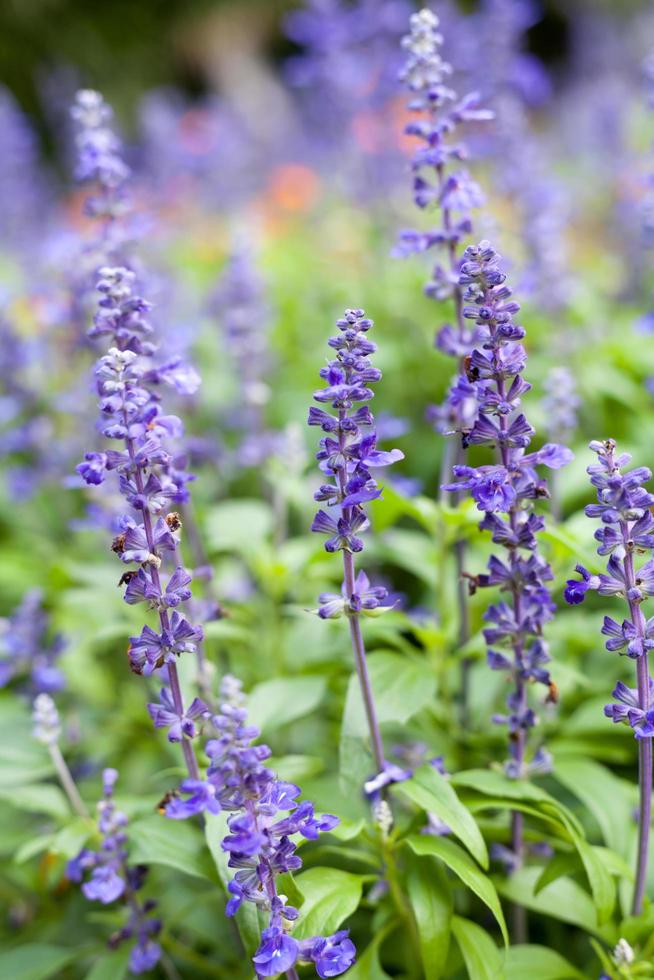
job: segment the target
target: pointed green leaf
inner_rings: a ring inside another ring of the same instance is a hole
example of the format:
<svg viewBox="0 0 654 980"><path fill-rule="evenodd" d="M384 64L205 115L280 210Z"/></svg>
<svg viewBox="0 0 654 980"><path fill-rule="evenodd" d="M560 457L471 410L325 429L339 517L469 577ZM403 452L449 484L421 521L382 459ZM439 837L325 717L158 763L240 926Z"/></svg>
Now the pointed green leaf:
<svg viewBox="0 0 654 980"><path fill-rule="evenodd" d="M59 975L64 966L73 961L78 955L76 950L67 949L46 944L33 943L23 945L17 948L0 953L0 977L15 980L42 980Z"/></svg>
<svg viewBox="0 0 654 980"><path fill-rule="evenodd" d="M540 869L535 867L521 869L506 879L498 879L497 888L505 898L540 913L580 927L593 934L598 934L597 917L593 902L587 892L572 879L562 877L548 885L536 896L535 886L540 874Z"/></svg>
<svg viewBox="0 0 654 980"><path fill-rule="evenodd" d="M212 880L211 869L202 837L197 828L189 823L178 821L174 823L162 816L153 816L130 823L130 861L135 864L161 864L193 876Z"/></svg>
<svg viewBox="0 0 654 980"><path fill-rule="evenodd" d="M504 980L554 980L583 980L586 976L557 952L546 947L536 945L524 944L510 947L506 954Z"/></svg>
<svg viewBox="0 0 654 980"><path fill-rule="evenodd" d="M438 980L443 974L449 950L453 903L448 881L440 866L434 860L413 857L409 866L407 882L407 891L417 925L420 938L420 950L425 976L433 980Z"/></svg>
<svg viewBox="0 0 654 980"><path fill-rule="evenodd" d="M283 724L289 723L314 712L326 693L327 677L314 675L277 678L260 683L253 688L248 697L248 713L253 723L263 732L269 731Z"/></svg>
<svg viewBox="0 0 654 980"><path fill-rule="evenodd" d="M502 954L486 931L474 922L454 915L452 922L452 931L462 953L468 974L469 980L504 980Z"/></svg>
<svg viewBox="0 0 654 980"><path fill-rule="evenodd" d="M418 856L430 855L439 858L471 889L492 912L500 927L505 943L509 942L505 919L494 884L478 867L465 851L448 838L425 835L412 835L405 841Z"/></svg>
<svg viewBox="0 0 654 980"><path fill-rule="evenodd" d="M294 936L299 939L309 938L316 935L329 935L338 929L342 922L354 912L360 903L363 885L367 877L332 868L317 867L309 869L296 877L297 886L304 897L301 914L294 931Z"/></svg>
<svg viewBox="0 0 654 980"><path fill-rule="evenodd" d="M488 869L488 855L485 843L476 822L468 810L461 802L449 781L430 765L425 765L416 770L412 778L395 786L395 792L410 799L427 812L432 812L448 825L456 837L467 847L470 852L484 868Z"/></svg>

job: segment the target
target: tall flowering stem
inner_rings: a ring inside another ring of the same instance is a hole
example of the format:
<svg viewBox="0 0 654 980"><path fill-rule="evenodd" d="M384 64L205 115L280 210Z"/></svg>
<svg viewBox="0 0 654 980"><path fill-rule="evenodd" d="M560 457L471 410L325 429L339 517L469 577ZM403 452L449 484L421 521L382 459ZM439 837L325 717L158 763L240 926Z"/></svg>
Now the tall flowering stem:
<svg viewBox="0 0 654 980"><path fill-rule="evenodd" d="M468 156L467 149L458 137L458 131L464 123L488 121L494 117L491 111L480 107L478 94L472 92L461 99L446 83L453 69L441 56L443 37L440 33L438 16L425 8L411 17L410 32L402 41L408 58L400 76L413 95L408 107L418 118L406 126L406 133L420 141L411 160L414 202L419 208L437 210L441 223L427 232L408 230L401 231L395 253L402 256L438 249L444 257L434 265L431 281L425 287L426 294L439 301L452 300L456 323L444 325L436 335L437 348L457 360L458 375L443 404L429 407L428 416L439 433L449 435L469 424L476 407L470 386L461 375L462 362L476 342L476 332L470 329L463 314L463 295L459 277L461 243L472 233L471 210L483 204L482 191L466 170L459 166ZM464 578L465 545L459 540L455 545L459 617L459 646L464 647L471 635ZM463 463L466 453L449 442L443 461L441 483L446 479L453 461ZM466 713L469 661L462 662L462 703Z"/></svg>
<svg viewBox="0 0 654 980"><path fill-rule="evenodd" d="M314 406L309 409L308 424L320 427L325 434L316 457L322 471L331 481L320 486L314 497L333 511L335 516L320 508L312 522L312 531L328 535L324 550L330 553L342 551L344 578L341 595L321 594L319 613L322 618L334 618L344 615L348 618L356 668L367 719L373 754L378 774L385 770L384 751L367 664L365 646L361 629L361 616L379 611L388 595L383 587L372 587L364 572L356 573L354 556L363 550L363 541L358 535L370 525L364 505L381 496L381 490L370 471L393 463L404 456L398 449L387 452L378 450L373 416L366 404L374 395L369 385L381 380L381 371L370 364L369 357L377 348L367 335L374 323L359 309L348 309L337 323L339 334L329 339L328 344L337 354L320 373L326 385L314 393L314 399L321 404L331 405L336 415Z"/></svg>
<svg viewBox="0 0 654 980"><path fill-rule="evenodd" d="M647 878L652 796L652 738L654 734L654 683L649 672L648 653L654 646L654 617L646 620L642 608L643 601L654 595L654 557L636 568L636 556L654 551L654 518L651 512L654 496L642 487L652 476L650 469L642 467L624 471L632 458L627 454L616 454L616 443L610 439L604 442L592 442L589 447L597 454L598 463L587 468L591 481L597 491L598 503L586 506L586 516L601 519L602 525L595 533L599 555L608 557L607 574L593 575L580 564L576 569L582 580L568 580L564 598L571 604L581 604L589 591L597 591L600 595L620 598L627 602L630 617L621 623L605 616L601 632L607 637L606 649L636 660L637 688L633 689L619 681L612 693L616 701L605 706L605 714L615 722L630 724L638 743L639 763L639 827L635 885L632 908L633 915L641 914Z"/></svg>
<svg viewBox="0 0 654 980"><path fill-rule="evenodd" d="M550 659L542 633L544 624L551 618L554 607L546 583L552 579L551 567L538 552L537 534L544 529L544 519L533 512L534 501L547 496L547 486L534 469L539 463L556 470L573 458L569 450L557 444L547 444L537 452L525 453L535 432L520 410L521 396L531 388L522 376L527 356L521 343L526 331L512 319L520 307L513 299L500 266L500 257L487 241L466 249L459 280L464 289L464 316L474 321L480 341L466 363L465 381L474 389L477 407L475 423L462 431L462 444L493 447L500 457L496 463L475 468L463 465L454 466L455 481L445 488L452 492L469 491L484 516L479 528L491 532L493 542L505 549L505 558L491 556L487 573L470 579L471 588L498 587L508 598L490 606L484 616L488 625L484 632L490 669L506 671L511 680L507 715L496 715L493 720L508 727L510 756L504 767L509 778L526 778L531 772L548 770L548 755L541 746L529 757L527 736L538 720L528 701L528 687L535 683L546 686L548 700L555 700L555 689L545 665ZM511 848L500 855L511 869L519 868L524 861L523 817L517 812L513 814Z"/></svg>
<svg viewBox="0 0 654 980"><path fill-rule="evenodd" d="M481 189L460 164L468 158L468 150L458 137L458 130L463 124L487 121L493 119L493 113L480 107L478 94L471 93L461 98L445 83L453 68L440 56L444 37L438 32L439 20L434 13L425 9L411 16L411 32L401 42L409 55L400 77L413 95L408 107L418 118L407 125L405 132L420 142L411 159L414 203L422 210L437 211L440 224L426 232L408 229L400 233L394 254L405 256L437 249L444 257L434 265L431 281L425 287L426 294L439 301L452 300L454 307L455 325L446 324L437 332L436 345L442 352L456 358L458 362L469 354L476 341L476 333L466 322L463 312L463 291L459 281L461 243L472 233L471 211L484 203ZM444 404L431 412L439 432L450 434L467 422L471 404L470 393L459 387L458 378Z"/></svg>
<svg viewBox="0 0 654 980"><path fill-rule="evenodd" d="M222 842L222 848L229 856L229 866L236 870L228 888L227 916L234 916L244 902L249 902L268 915L268 922L253 960L257 977L273 977L285 972L288 980L297 980L296 963L312 961L319 977L326 978L343 974L354 961L356 949L344 929L330 936L298 940L292 936L292 926L299 914L278 891L278 876L303 867L293 837L298 835L312 841L338 825L338 817L326 814L318 818L310 801L298 802L300 787L278 779L265 763L272 753L268 746L254 743L260 731L247 723L247 712L240 682L229 675L222 680L220 710L209 719L216 735L205 744L211 762L204 780L187 780L181 784L180 791L165 807L165 815L172 819L184 819L201 812L230 814L227 821L228 832Z"/></svg>
<svg viewBox="0 0 654 980"><path fill-rule="evenodd" d="M189 776L197 778L198 768L191 740L195 733L194 720L207 708L198 698L185 710L175 661L182 653L193 652L204 637L201 627L192 625L177 611L191 596L191 576L180 562L178 548L181 521L171 505L185 499L187 482L191 479L170 443L182 434L182 423L176 416L163 413L158 387L166 383L184 391L188 382L187 369L176 360L157 366L153 361L152 327L147 317L149 304L134 293L134 274L128 270L104 268L98 286L100 299L90 336L109 336L111 345L108 353L98 360L95 371L100 411L100 431L107 439L122 444L122 448L88 453L76 469L88 485L100 485L109 471L117 472L120 491L134 513L121 517L122 531L114 540L111 548L124 564L138 567L123 574L120 581L125 587L124 599L128 604L145 603L158 613L159 633L146 624L139 636L131 637L128 654L131 670L146 676L163 668L169 687L162 692L161 703L148 706L156 727L168 727L170 741L181 741ZM166 563L174 565L166 574Z"/></svg>

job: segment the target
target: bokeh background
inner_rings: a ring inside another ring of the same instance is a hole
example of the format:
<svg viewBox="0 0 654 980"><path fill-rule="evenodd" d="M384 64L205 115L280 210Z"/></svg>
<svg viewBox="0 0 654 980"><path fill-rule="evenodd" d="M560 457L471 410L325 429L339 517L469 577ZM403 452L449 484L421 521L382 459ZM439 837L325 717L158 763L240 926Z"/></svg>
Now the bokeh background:
<svg viewBox="0 0 654 980"><path fill-rule="evenodd" d="M75 476L75 464L97 441L93 365L97 352L85 337L94 310L93 274L97 231L76 178L70 106L79 86L99 88L113 108L130 169L128 230L163 352L187 356L200 369L203 384L190 399L171 397L170 408L183 416L194 474L193 521L183 541L208 621L206 650L214 681L228 669L242 678L280 774L299 781L318 806L355 821L369 812L358 789L370 766L361 732L346 729L351 655L340 626L309 615L320 592L340 588L340 570L310 530L319 475L313 459L317 435L304 424L335 320L345 307L362 305L375 320L376 362L385 374L374 399L382 443L404 450L372 512L365 568L398 599L393 613L366 626L370 652L392 683L384 706L387 743L421 742L454 773L504 759L505 734L488 720L503 700L502 680L487 670L482 632L486 594L471 598L472 637L464 652L473 662L469 723L459 725L455 540L469 539L469 566L478 572L490 553L469 500L456 510L440 497L446 450L432 406L442 401L454 371L452 361L434 348L434 333L453 312L424 291L434 265L427 256L397 256L398 230L431 224L412 202L406 100L397 77L410 0L311 0L299 5L273 0L111 0L3 0L0 4L0 564L1 662L19 665L0 691L0 826L6 863L0 882L10 912L1 925L10 946L51 941L64 949L61 977L78 979L105 951L111 921L90 911L63 871L80 840L68 827L65 801L53 801L51 766L31 737L32 662L61 633L65 652L54 651L66 683L58 697L66 755L86 800L96 800L103 765L120 768L122 803L132 820L135 856L153 866L152 887L161 903L166 951L187 978L242 976L199 828L181 829L190 876L172 860L152 805L169 787L178 762L175 748L154 737L143 703L152 692L125 665L126 638L142 629L141 613L125 605L116 586L121 568L108 547L122 504L108 486L88 491ZM467 133L472 171L487 199L475 216L475 234L497 244L523 310L531 389L523 404L540 442L562 438L574 448L576 460L553 481L555 520L543 536L557 601L576 561L600 571L587 518L589 439L615 436L642 464L651 464L654 441L652 307L654 224L653 10L648 2L435 2L458 91L476 89L497 114L494 124ZM582 818L590 837L632 860L635 746L630 732L613 729L601 710L618 675L630 683L632 663L608 661L598 633L604 601L558 613L548 632L562 704L541 706L540 737L565 764L545 784ZM566 952L588 977L596 973L579 891L569 902L535 903L534 940ZM353 916L353 932L362 950L374 932L369 907ZM488 837L502 841L506 820L479 818ZM382 957L389 976L403 975L391 942ZM465 975L455 953L449 977Z"/></svg>

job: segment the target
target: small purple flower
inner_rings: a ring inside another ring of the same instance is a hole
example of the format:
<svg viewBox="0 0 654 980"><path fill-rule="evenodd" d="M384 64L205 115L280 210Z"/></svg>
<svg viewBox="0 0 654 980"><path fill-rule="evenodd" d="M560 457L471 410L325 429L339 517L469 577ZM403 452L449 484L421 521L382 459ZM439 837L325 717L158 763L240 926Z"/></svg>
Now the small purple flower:
<svg viewBox="0 0 654 980"><path fill-rule="evenodd" d="M604 618L602 634L608 637L606 650L625 654L636 662L637 688L633 690L620 681L613 691L614 702L605 706L605 715L616 723L625 722L630 725L639 744L640 799L639 820L645 823L639 830L633 914L640 914L645 890L652 786L652 738L654 734L654 685L649 670L648 655L654 644L654 622L645 618L641 604L654 594L654 559L650 558L637 567L637 555L654 549L654 541L650 541L654 520L650 511L654 498L643 486L652 476L646 467L626 469L631 459L628 454L616 454L616 443L610 439L603 442L594 441L589 446L597 455L597 464L587 467L590 479L597 492L598 504L586 506L586 516L600 519L605 526L595 537L599 543L598 554L609 555L606 574L592 576L581 566L577 566L582 582L569 581L565 594L568 602L582 602L588 589L595 589L602 595L621 598L628 605L629 617L620 624L609 616Z"/></svg>
<svg viewBox="0 0 654 980"><path fill-rule="evenodd" d="M294 966L298 956L299 948L298 942L284 932L280 926L272 926L262 931L261 943L252 959L257 975L264 977L275 977Z"/></svg>
<svg viewBox="0 0 654 980"><path fill-rule="evenodd" d="M172 697L167 688L161 690L160 703L149 703L147 707L156 728L168 728L168 740L172 742L180 742L183 737L194 738L197 732L196 720L209 715L209 710L201 699L195 698L183 715L178 714L175 708Z"/></svg>

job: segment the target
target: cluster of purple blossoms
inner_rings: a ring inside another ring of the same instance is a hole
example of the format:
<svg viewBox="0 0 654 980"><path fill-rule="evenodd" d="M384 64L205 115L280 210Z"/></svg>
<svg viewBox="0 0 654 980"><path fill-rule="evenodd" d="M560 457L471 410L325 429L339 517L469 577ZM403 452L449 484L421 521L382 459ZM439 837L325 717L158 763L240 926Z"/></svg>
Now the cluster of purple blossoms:
<svg viewBox="0 0 654 980"><path fill-rule="evenodd" d="M247 712L240 682L226 675L221 686L222 703L217 714L210 718L218 737L207 741L206 750L210 763L205 779L192 779L182 782L179 793L165 806L166 817L182 820L201 812L229 812L228 832L221 845L229 855L229 864L236 872L228 887L230 895L225 911L228 916L234 916L243 902L250 902L269 915L268 926L262 932L261 943L253 958L257 977L271 977L292 969L298 961L313 962L319 977L333 977L345 972L354 961L356 951L345 930L330 936L297 941L287 930L299 914L277 891L277 876L302 867L293 838L297 834L311 841L338 824L338 818L330 815L316 816L313 805L307 801L298 802L301 789L292 783L280 781L264 763L272 755L268 746L251 744L260 735L257 728L247 724Z"/></svg>
<svg viewBox="0 0 654 980"><path fill-rule="evenodd" d="M453 68L441 58L442 35L438 32L439 18L429 10L425 9L411 16L411 33L402 40L409 57L399 77L413 93L409 108L420 117L406 126L406 133L418 139L420 144L412 157L414 202L421 209L436 209L440 214L440 226L424 232L409 229L401 232L394 254L406 256L436 248L446 255L445 265L437 261L425 293L436 300L454 299L456 324L443 326L437 334L436 345L443 352L459 359L467 355L476 342L476 332L468 328L462 313L458 250L461 243L472 231L470 212L484 203L481 190L466 169L457 166L467 159L467 149L454 135L462 124L484 122L494 118L490 111L480 107L478 94L472 92L461 99L445 82ZM439 432L450 433L467 423L469 410L473 404L468 392L455 384L443 406L430 408L429 417Z"/></svg>
<svg viewBox="0 0 654 980"><path fill-rule="evenodd" d="M156 348L151 341L152 327L148 319L149 304L133 292L134 273L123 268L102 269L98 288L101 298L90 336L109 336L112 345L107 355L100 357L95 371L100 402L100 432L108 439L122 443L122 448L88 453L76 469L89 486L102 484L108 471L116 471L120 490L135 514L121 517L121 533L113 540L112 549L125 564L139 567L125 572L120 583L126 585L124 597L127 604L145 603L159 614L159 631L146 625L139 636L130 638L129 659L133 672L146 675L167 666L172 697L164 699L158 711L149 705L156 724L187 735L203 706L191 705L190 714L184 711L175 662L182 653L194 652L203 639L202 627L190 625L178 608L191 597L191 575L183 566L179 553L180 517L171 507L188 499L187 483L194 478L185 470L186 458L175 454L170 443L183 433L180 419L162 411L159 387L167 383L183 394L196 390L198 379L194 371L177 358L157 366L151 358ZM191 745L186 737L182 743L190 773L198 773ZM166 578L162 577L166 559L173 564L172 573Z"/></svg>
<svg viewBox="0 0 654 980"><path fill-rule="evenodd" d="M92 90L79 90L70 112L74 123L76 158L74 174L75 179L92 190L85 200L85 213L97 221L97 233L84 241L74 257L68 256L64 273L68 280L70 309L69 318L76 330L83 330L93 307L94 298L93 293L100 267L107 266L135 267L135 260L130 248L132 215L127 186L132 172L123 159L121 142L112 127L113 111L99 92ZM73 339L79 344L79 336Z"/></svg>
<svg viewBox="0 0 654 980"><path fill-rule="evenodd" d="M654 558L650 558L637 569L635 556L654 551L654 518L651 511L654 498L643 486L653 475L645 466L624 471L632 459L628 453L616 454L616 443L610 439L604 442L594 441L589 446L597 454L598 463L587 468L592 484L596 489L598 502L585 507L586 516L600 519L602 526L595 531L599 555L608 556L607 573L593 574L580 564L576 569L582 579L567 581L565 600L574 605L582 603L590 590L602 595L621 598L628 604L629 618L620 623L608 616L604 618L602 633L607 637L606 648L636 661L637 688L633 689L619 681L612 693L615 701L605 706L605 715L616 723L626 723L631 727L638 742L640 798L639 813L639 837L635 885L632 911L635 916L641 913L646 884L651 813L652 777L652 739L654 735L654 686L649 669L649 652L654 646L654 618L645 619L641 604L654 594Z"/></svg>
<svg viewBox="0 0 654 980"><path fill-rule="evenodd" d="M597 489L598 503L586 506L585 512L588 517L601 519L602 525L595 533L599 555L608 557L607 574L592 574L582 565L576 566L581 580L569 580L565 592L567 602L574 605L582 603L589 591L597 591L600 595L623 598L628 604L630 617L620 623L608 616L603 619L602 634L607 637L606 649L637 661L639 672L643 677L638 690L632 690L620 681L613 692L617 702L605 706L605 715L617 723L626 722L633 728L636 739L651 739L654 734L653 682L647 668L648 653L654 646L654 616L646 621L641 608L642 601L654 595L654 558L650 558L638 569L634 568L635 555L654 551L654 519L650 509L654 504L654 496L642 485L651 478L650 470L642 466L622 473L632 458L627 454L617 454L614 440L591 443L591 449L598 454L598 463L588 468L592 485Z"/></svg>
<svg viewBox="0 0 654 980"><path fill-rule="evenodd" d="M43 606L43 594L38 590L30 590L23 598L19 606L6 621L0 621L0 688L7 686L10 682L15 682L32 697L41 693L55 693L65 688L65 678L57 662L66 645L63 637L58 634L48 639L49 626L47 614Z"/></svg>
<svg viewBox="0 0 654 980"><path fill-rule="evenodd" d="M86 899L107 905L121 899L128 905L130 912L128 923L109 938L109 946L115 949L124 942L135 940L129 959L129 967L132 973L139 974L152 970L161 958L161 947L155 940L161 930L161 921L150 916L157 904L151 900L141 902L136 893L143 887L148 869L141 865L131 866L128 862L127 816L116 808L112 793L118 776L117 770L108 768L103 771L103 798L98 804L98 829L102 838L101 844L97 852L84 847L67 865L66 874L72 882L82 882L81 889Z"/></svg>
<svg viewBox="0 0 654 980"><path fill-rule="evenodd" d="M331 553L339 551L354 553L363 550L363 542L359 536L369 525L364 505L381 496L381 490L370 471L393 463L403 458L401 450L378 451L373 416L366 404L374 395L369 385L381 380L381 371L371 365L369 358L377 346L366 335L373 325L361 309L348 309L337 323L340 333L328 340L329 346L336 351L336 356L319 373L327 384L313 394L314 399L321 404L328 404L337 411L337 416L316 406L309 409L308 425L320 427L325 434L316 455L322 471L332 482L322 484L315 494L315 500L337 510L336 518L320 508L312 523L312 531L327 535L325 550ZM372 589L365 576L356 580L364 595L349 589L347 598L364 610L382 605L386 590ZM334 597L329 596L321 613L323 617L335 615Z"/></svg>
<svg viewBox="0 0 654 980"><path fill-rule="evenodd" d="M341 594L322 593L318 613L322 619L348 617L355 662L366 712L377 775L388 770L371 687L360 620L362 615L375 615L390 607L385 587L373 587L363 572L355 573L354 554L363 550L363 540L359 535L370 525L364 505L381 496L382 491L370 471L391 464L403 458L401 450L378 451L373 415L367 405L374 395L370 385L381 380L381 371L371 365L369 357L377 348L367 335L373 323L361 309L348 309L337 323L340 333L327 341L337 355L319 372L326 385L314 393L314 399L335 409L336 414L314 406L309 409L308 424L320 427L325 434L321 439L317 458L320 468L330 481L322 484L314 495L314 500L336 510L335 516L322 509L318 510L311 525L311 531L327 535L325 550L330 553L342 552L344 579Z"/></svg>
<svg viewBox="0 0 654 980"><path fill-rule="evenodd" d="M76 139L77 163L75 176L80 182L96 184L97 194L86 202L87 213L95 217L116 218L123 214L125 206L125 186L131 171L123 159L120 141L109 124L113 116L112 110L99 92L91 90L79 90L70 113L77 127Z"/></svg>
<svg viewBox="0 0 654 980"><path fill-rule="evenodd" d="M522 376L527 357L521 342L526 331L512 319L520 307L513 301L500 266L500 257L486 241L466 249L459 282L465 287L464 316L474 321L481 342L466 361L466 382L474 388L478 411L474 423L462 432L463 445L484 445L498 450L497 463L475 467L461 465L453 467L455 481L445 488L453 492L469 491L484 515L480 528L491 532L493 542L506 549L506 558L491 557L487 573L471 579L472 587L497 587L509 597L490 606L485 615L489 667L509 672L514 682L508 700L508 714L495 716L494 721L509 726L510 756L505 772L513 778L525 777L530 771L542 771L548 758L541 748L529 763L526 758L527 735L538 719L528 703L527 688L530 683L544 684L551 700L556 694L546 665L550 658L542 634L544 624L551 618L554 607L546 583L552 579L551 567L538 552L537 534L544 528L543 518L532 510L535 501L548 495L546 482L537 475L536 466L540 464L556 470L570 461L573 454L562 445L548 444L536 452L526 453L534 431L520 410L521 396L531 388Z"/></svg>

